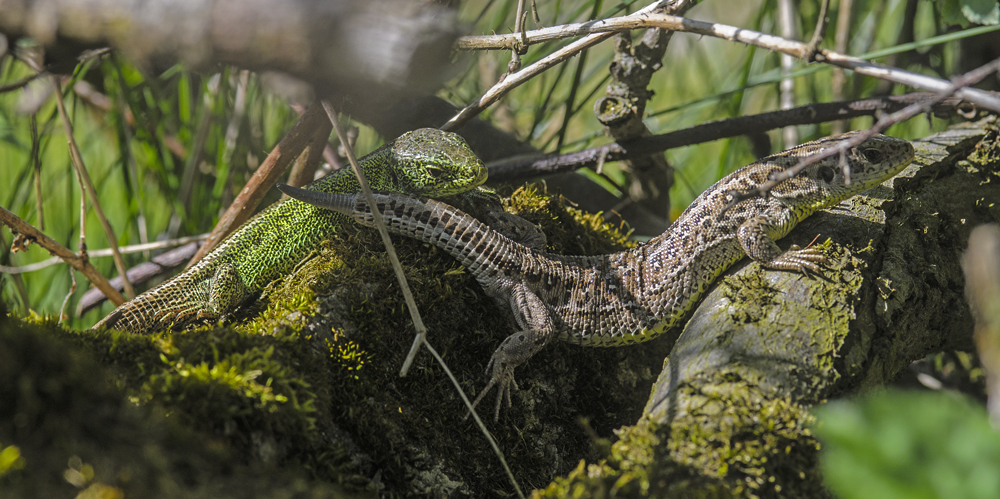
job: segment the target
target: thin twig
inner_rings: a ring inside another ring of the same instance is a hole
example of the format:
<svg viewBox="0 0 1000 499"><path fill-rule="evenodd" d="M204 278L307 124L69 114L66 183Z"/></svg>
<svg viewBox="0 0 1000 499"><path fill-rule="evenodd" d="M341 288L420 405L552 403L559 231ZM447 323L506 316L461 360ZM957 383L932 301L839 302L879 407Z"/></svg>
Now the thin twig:
<svg viewBox="0 0 1000 499"><path fill-rule="evenodd" d="M401 369L400 377L405 377L420 347L424 345L444 370L473 416L476 423L493 449L505 470L519 497L523 499L524 496L503 455L456 379L442 358L426 339L427 329L423 322L411 290L383 219L366 178L358 163L353 150L339 122L336 112L327 100L322 102L323 106L344 148L347 157L357 177L366 201L371 208L373 221L379 233L402 291L406 305L416 330L414 341Z"/></svg>
<svg viewBox="0 0 1000 499"><path fill-rule="evenodd" d="M130 299L136 296L135 290L126 278L127 267L118 249L117 239L113 229L107 219L99 202L96 189L95 189L83 162L83 160L74 138L72 124L66 111L60 82L58 76L53 76L52 80L54 84L57 107L65 127L72 162L92 203L96 214L101 224L113 254L114 262L118 272L122 277L126 294Z"/></svg>
<svg viewBox="0 0 1000 499"><path fill-rule="evenodd" d="M795 105L795 84L796 78L790 76L794 68L796 59L792 56L787 54L781 54L779 58L782 78L779 84L779 107L783 110L792 109ZM799 38L799 32L794 0L778 0L778 16L779 32L783 37L791 39ZM783 143L787 148L798 143L798 129L794 126L787 126L782 130Z"/></svg>
<svg viewBox="0 0 1000 499"><path fill-rule="evenodd" d="M685 129L639 138L625 145L614 143L565 154L518 157L488 163L490 182L507 182L517 179L570 171L596 165L603 161L611 162L640 157L669 149L701 143L794 125L813 124L848 118L876 115L901 109L910 104L930 99L934 94L926 93L913 93L896 96L879 97L850 101L810 104L790 109L724 119L704 123ZM962 105L962 100L953 97L933 106L933 111L944 113Z"/></svg>
<svg viewBox="0 0 1000 499"><path fill-rule="evenodd" d="M517 0L517 7L515 17L514 33L519 33L521 37L511 48L511 58L508 64L507 72L500 78L501 82L509 74L519 71L521 67L521 61L520 57L526 53L528 45L524 41L524 34L526 30L525 26L526 22L526 13L524 8L525 0Z"/></svg>
<svg viewBox="0 0 1000 499"><path fill-rule="evenodd" d="M834 45L834 50L842 53L846 52L848 40L853 0L840 0L839 5L838 17ZM830 84L832 96L834 100L843 100L845 97L844 89L846 81L846 77L843 68L836 67L832 69L831 82ZM832 129L833 133L838 134L847 130L848 124L848 120L839 120L833 123Z"/></svg>
<svg viewBox="0 0 1000 499"><path fill-rule="evenodd" d="M359 181L362 190L368 203L372 208L374 223L381 237L401 288L408 309L416 330L416 334L413 345L402 367L400 375L405 377L412 363L419 348L426 341L426 327L422 321L417 307L383 219L372 194L366 178L358 164L352 147L350 147L345 133L340 125L336 112L327 100L322 102L323 106L342 144L352 167Z"/></svg>
<svg viewBox="0 0 1000 499"><path fill-rule="evenodd" d="M656 13L649 13L644 9L632 15L529 31L525 35L529 43L586 35L580 40L513 75L503 82L503 88L493 87L476 102L465 109L449 122L464 122L479 112L475 108L485 108L507 92L537 73L552 66L536 69L530 74L520 76L546 60L554 64L602 39L581 47L576 45L593 37L615 32L654 27L715 37L787 54L803 59L808 53L808 46L804 43L747 29L722 24L698 21L678 16ZM942 92L951 88L951 83L945 80L877 64L855 57L823 49L816 54L816 60L851 70L861 74L902 84L927 91ZM984 91L971 88L963 88L954 93L958 97L987 109L1000 112L1000 99ZM476 37L461 37L456 45L460 48L471 49L502 48L510 35L488 35ZM565 53L570 47L575 47L571 54ZM561 59L551 62L558 55Z"/></svg>
<svg viewBox="0 0 1000 499"><path fill-rule="evenodd" d="M807 62L814 62L817 50L824 37L828 22L828 18L829 0L822 0L819 16L813 35L808 43L804 58Z"/></svg>
<svg viewBox="0 0 1000 499"><path fill-rule="evenodd" d="M70 267L69 272L71 280L71 286L66 295L61 305L59 315L58 322L62 324L62 322L66 316L65 311L67 305L70 299L75 292L77 287L77 283L74 272Z"/></svg>
<svg viewBox="0 0 1000 499"><path fill-rule="evenodd" d="M580 52L613 36L613 32L593 32L511 75L496 84L475 102L470 104L441 127L444 131L453 131L491 105L508 92L537 75L557 65ZM625 18L640 18L662 8L670 3L668 0L660 0ZM530 32L511 35L517 37L508 42L512 44L518 39L525 40L529 43L537 43L529 37ZM471 47L461 47L461 37L456 47L461 48L473 48ZM502 37L507 35L494 35ZM537 31L545 31L549 28Z"/></svg>
<svg viewBox="0 0 1000 499"><path fill-rule="evenodd" d="M107 279L91 265L86 255L77 255L23 220L4 208L0 206L0 221L12 228L16 232L30 241L38 244L68 263L75 269L81 272L113 302L117 305L125 302L125 298L109 284Z"/></svg>
<svg viewBox="0 0 1000 499"><path fill-rule="evenodd" d="M316 128L313 138L291 168L288 179L288 185L299 187L307 184L313 180L328 147L328 139L333 126L325 119L324 122Z"/></svg>
<svg viewBox="0 0 1000 499"><path fill-rule="evenodd" d="M832 156L841 154L846 151L859 145L870 137L895 124L928 111L933 105L946 99L963 87L974 84L1000 69L1000 57L955 79L950 88L935 95L927 100L913 104L893 113L881 117L871 128L816 154L805 157L798 164L772 176L769 180L746 192L731 192L730 201L724 209L723 213L743 200L764 195L775 186L783 181L793 177L810 165Z"/></svg>
<svg viewBox="0 0 1000 499"><path fill-rule="evenodd" d="M129 254L149 251L180 246L193 242L198 242L207 239L208 234L200 234L202 235L184 237L171 240L125 246L119 247L119 254ZM21 274L40 270L64 261L64 260L56 255L48 259L28 265L9 267L0 265L0 273L13 274ZM111 249L100 249L87 252L89 259L113 256Z"/></svg>
<svg viewBox="0 0 1000 499"><path fill-rule="evenodd" d="M31 82L40 77L49 74L43 71L34 74L12 83L6 85L0 86L0 94L23 88Z"/></svg>
<svg viewBox="0 0 1000 499"><path fill-rule="evenodd" d="M429 342L424 341L424 345L443 369L455 387L464 403L470 411L474 421L483 433L494 452L498 457L519 498L524 499L524 495L516 480L495 440L489 432L468 398L462 389L458 381L442 358ZM373 204L373 212L376 211Z"/></svg>

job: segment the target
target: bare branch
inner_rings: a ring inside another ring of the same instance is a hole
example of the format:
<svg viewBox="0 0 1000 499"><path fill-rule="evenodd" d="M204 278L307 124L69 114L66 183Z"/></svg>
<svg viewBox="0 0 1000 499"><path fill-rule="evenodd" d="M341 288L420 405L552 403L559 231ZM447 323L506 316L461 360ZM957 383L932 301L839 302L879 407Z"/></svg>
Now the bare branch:
<svg viewBox="0 0 1000 499"><path fill-rule="evenodd" d="M119 251L122 255L127 254L136 253L185 245L194 242L204 241L208 237L208 233L199 235L184 237L171 240L140 244L119 247ZM27 273L40 270L59 263L63 261L60 257L55 256L48 259L28 265L14 267L0 266L0 273L13 274L18 274ZM112 251L108 249L93 250L88 252L89 259L112 256Z"/></svg>
<svg viewBox="0 0 1000 499"><path fill-rule="evenodd" d="M660 13L647 13L645 9L633 15L530 31L524 36L532 43L586 34L578 43L600 34L644 28L660 28L720 38L791 55L804 60L809 54L809 46L804 43L747 29L715 23L704 22ZM851 70L864 75L895 82L928 91L941 92L951 88L951 83L945 80L877 64L858 58L827 50L820 50L815 60ZM955 92L959 98L1000 113L1000 99L981 90L969 88L962 88ZM471 36L461 38L457 45L462 48L483 49L504 46L511 35L491 35L476 38L475 46L469 46ZM511 88L501 89L494 87L475 104L486 107ZM521 72L528 71L533 65ZM553 57L561 51L546 58ZM452 121L458 120L461 114Z"/></svg>
<svg viewBox="0 0 1000 499"><path fill-rule="evenodd" d="M913 93L899 96L880 97L851 101L811 104L786 110L736 117L704 123L687 129L641 138L624 145L615 143L566 154L539 156L521 156L489 163L490 182L508 182L513 180L571 171L579 168L596 166L600 163L638 157L659 151L743 135L751 131L760 132L792 125L812 124L863 116L869 116L896 111L916 102L922 102L931 98L934 94L924 93ZM962 105L962 101L957 98L951 98L930 107L934 112L947 113Z"/></svg>
<svg viewBox="0 0 1000 499"><path fill-rule="evenodd" d="M508 76L489 90L475 102L466 107L441 127L442 130L452 131L460 127L467 121L495 102L509 91L550 68L555 66L578 53L611 37L613 33L620 30L606 30L593 32L545 57L533 64L519 71ZM688 0L660 0L625 18L638 19L659 10L684 11L691 6ZM501 48L513 48L517 39L527 39L529 44L534 42L527 33L513 35L509 45ZM459 42L458 48L463 48ZM536 31L545 31L549 28Z"/></svg>
<svg viewBox="0 0 1000 499"><path fill-rule="evenodd" d="M193 69L213 71L221 63L261 71L281 71L306 81L323 91L371 93L374 88L402 91L433 91L448 75L450 46L457 35L457 18L454 11L433 2L414 2L407 0L374 0L362 2L351 0L287 0L277 3L272 0L220 0L212 2L193 0L159 0L151 3L126 0L0 0L0 28L7 36L30 36L47 48L47 55L57 60L74 59L84 49L107 46L116 47L141 66L163 66L181 62Z"/></svg>
<svg viewBox="0 0 1000 499"><path fill-rule="evenodd" d="M14 231L31 241L36 243L68 263L75 269L82 273L114 303L120 304L125 302L125 298L109 284L106 278L92 266L86 256L77 255L23 220L4 208L0 206L0 221L7 225ZM22 244L15 239L15 245Z"/></svg>
<svg viewBox="0 0 1000 499"><path fill-rule="evenodd" d="M91 200L96 214L101 224L113 254L115 265L120 276L124 278L123 284L127 296L131 299L137 295L126 277L127 268L121 255L118 251L117 239L113 229L107 219L99 202L96 190L87 171L74 137L72 124L66 111L59 77L53 75L52 80L55 87L55 95L58 110L64 124L69 146L71 161L84 188ZM83 224L85 212L81 212L81 224ZM81 244L81 252L85 251L85 245ZM80 203L85 203L85 195Z"/></svg>
<svg viewBox="0 0 1000 499"><path fill-rule="evenodd" d="M857 146L875 134L880 132L890 126L930 110L933 105L946 99L964 87L975 83L1000 69L1000 58L971 71L955 79L955 83L951 84L950 88L935 95L928 100L912 104L900 110L888 115L882 116L871 128L819 153L804 158L796 165L777 174L773 174L770 179L752 190L744 193L733 192L729 203L723 211L727 210L742 201L754 197L764 195L779 183L795 176L809 165L814 164L828 157L841 154L852 148Z"/></svg>

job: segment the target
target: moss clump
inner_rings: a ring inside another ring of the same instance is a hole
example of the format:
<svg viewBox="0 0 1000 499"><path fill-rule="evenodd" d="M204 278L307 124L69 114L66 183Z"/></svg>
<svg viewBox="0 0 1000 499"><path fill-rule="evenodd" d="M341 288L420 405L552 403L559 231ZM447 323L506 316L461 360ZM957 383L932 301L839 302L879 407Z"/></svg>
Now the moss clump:
<svg viewBox="0 0 1000 499"><path fill-rule="evenodd" d="M419 353L408 377L399 378L399 370L411 345L414 331L380 239L373 230L342 230L340 238L324 243L316 255L290 276L265 291L272 308L298 292L315 295L319 313L299 333L328 359L331 417L357 447L351 458L366 470L379 470L387 491L480 496L510 489L494 455L465 415L462 402L441 369L426 352ZM513 409L503 411L501 424L490 426L521 484L540 485L569 470L579 458L596 455L588 431L609 437L612 429L636 419L665 351L648 345L632 349L586 349L562 344L549 347L516 373L521 390L514 394ZM450 256L437 249L415 241L394 237L394 244L435 349L441 353L468 395L474 397L487 380L483 373L494 350L515 328L506 311L485 296L476 280ZM560 197L547 197L532 189L520 189L513 195L510 208L546 231L551 251L581 254L617 251L628 245L625 237L601 219L564 206ZM493 396L487 397L479 412L488 422L493 413ZM587 418L591 429L573 423L576 418ZM454 454L454 448L464 449L460 458ZM599 406L587 401L602 400Z"/></svg>
<svg viewBox="0 0 1000 499"><path fill-rule="evenodd" d="M680 416L670 424L660 424L644 418L636 425L624 428L619 432L620 440L613 445L610 455L596 464L586 466L582 463L566 477L558 478L543 491L536 491L533 497L647 497L814 497L817 490L822 490L817 465L818 445L808 426L814 420L808 408L784 398L768 399L750 384L737 380L726 383L707 381L707 385L726 386L725 395L704 398L704 405L695 412ZM726 378L724 372L716 377Z"/></svg>
<svg viewBox="0 0 1000 499"><path fill-rule="evenodd" d="M157 348L168 360L188 351L185 342L176 342L173 348L162 348L163 338L137 337L131 343L122 337L113 338L69 332L51 324L35 324L9 317L0 305L0 401L0 462L7 463L0 477L0 495L6 497L96 497L287 497L291 494L304 494L310 497L341 497L345 491L332 480L317 480L297 467L274 467L258 459L245 459L231 436L212 430L214 422L197 420L196 416L205 416L215 422L233 416L232 408L222 406L220 398L232 404L234 397L219 396L230 386L213 377L216 390L210 394L189 392L186 403L156 403L164 397L148 396L149 403L135 405L137 389L124 390L114 385L133 386L144 377L135 375L144 369L132 367L120 354L140 352L147 371L163 376L177 364L160 368L151 361ZM113 366L110 372L98 365L88 350L105 352L99 361ZM251 397L260 409L260 393ZM269 431L262 423L254 431ZM245 379L238 386L246 390Z"/></svg>
<svg viewBox="0 0 1000 499"><path fill-rule="evenodd" d="M541 227L548 237L547 249L554 253L576 255L591 255L617 252L634 246L634 242L629 240L628 236L631 231L625 226L616 227L606 222L600 213L592 214L574 208L569 200L558 194L550 195L534 184L516 190L507 201L505 208L510 212L516 214Z"/></svg>

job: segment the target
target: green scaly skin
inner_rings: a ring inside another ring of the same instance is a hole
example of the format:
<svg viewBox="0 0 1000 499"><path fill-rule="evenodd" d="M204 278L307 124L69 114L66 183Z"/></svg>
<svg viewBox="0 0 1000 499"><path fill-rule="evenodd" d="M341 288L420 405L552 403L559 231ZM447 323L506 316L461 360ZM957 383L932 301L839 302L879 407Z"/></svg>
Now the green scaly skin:
<svg viewBox="0 0 1000 499"><path fill-rule="evenodd" d="M111 328L136 333L146 333L219 319L259 292L274 279L287 274L323 240L332 237L351 218L293 199L285 199L274 204L241 226L208 255L188 271L118 307L94 326ZM403 135L359 160L359 164L373 189L438 197L458 194L475 188L486 180L488 171L460 136L434 129L420 129ZM351 193L360 191L360 186L352 169L342 169L308 184L305 189L330 193Z"/></svg>

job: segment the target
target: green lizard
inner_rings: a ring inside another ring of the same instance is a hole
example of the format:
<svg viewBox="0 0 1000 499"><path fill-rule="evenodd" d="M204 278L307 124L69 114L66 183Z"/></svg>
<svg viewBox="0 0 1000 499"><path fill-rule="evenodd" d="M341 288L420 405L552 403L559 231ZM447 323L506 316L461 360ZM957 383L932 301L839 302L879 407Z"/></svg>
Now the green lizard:
<svg viewBox="0 0 1000 499"><path fill-rule="evenodd" d="M512 241L464 213L444 203L397 194L376 194L376 201L390 231L412 237L444 249L462 262L500 306L512 311L519 330L500 343L487 367L491 380L477 398L476 403L494 386L498 386L496 416L504 396L510 405L510 389L515 387L513 370L555 339L587 346L619 346L647 341L670 329L689 312L721 273L746 255L768 268L798 271L818 270L825 257L815 248L781 250L775 242L810 214L868 189L894 176L914 159L914 148L905 140L877 135L846 151L843 157L850 169L850 182L845 181L838 154L808 166L801 174L777 184L766 196L745 200L726 210L734 192L747 192L805 158L852 138L855 132L811 142L762 159L727 176L700 195L665 233L629 251L597 256L565 256L534 251ZM311 192L279 185L279 189L295 198L350 215L360 223L372 226L371 210L361 195Z"/></svg>
<svg viewBox="0 0 1000 499"><path fill-rule="evenodd" d="M208 255L188 271L118 307L94 326L144 333L220 318L260 291L272 280L287 273L316 247L318 242L335 234L348 217L293 199L285 199L274 204L241 226ZM431 196L446 196L468 191L483 183L488 171L460 136L434 129L421 129L407 133L360 159L359 163L373 189L402 192ZM361 189L352 169L342 169L308 184L305 188L319 192L357 192Z"/></svg>

